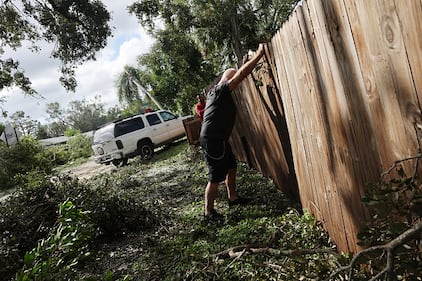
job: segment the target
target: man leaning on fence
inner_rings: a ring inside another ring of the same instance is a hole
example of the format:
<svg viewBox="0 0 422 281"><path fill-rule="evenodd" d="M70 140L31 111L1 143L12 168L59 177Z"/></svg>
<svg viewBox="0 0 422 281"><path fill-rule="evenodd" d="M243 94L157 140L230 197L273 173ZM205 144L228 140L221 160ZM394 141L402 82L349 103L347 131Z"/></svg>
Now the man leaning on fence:
<svg viewBox="0 0 422 281"><path fill-rule="evenodd" d="M258 49L254 56L237 70L233 68L227 69L223 74L218 84L211 89L207 96L206 106L203 119L200 136L200 141L208 167L208 182L205 191L205 219L208 221L222 221L223 216L214 209L214 203L218 193L218 184L224 181L227 190L229 206L247 204L251 200L239 196L236 191L236 170L237 164L228 141L233 128L236 116L236 108L232 96L232 92L252 71L264 53L264 45L260 44Z"/></svg>

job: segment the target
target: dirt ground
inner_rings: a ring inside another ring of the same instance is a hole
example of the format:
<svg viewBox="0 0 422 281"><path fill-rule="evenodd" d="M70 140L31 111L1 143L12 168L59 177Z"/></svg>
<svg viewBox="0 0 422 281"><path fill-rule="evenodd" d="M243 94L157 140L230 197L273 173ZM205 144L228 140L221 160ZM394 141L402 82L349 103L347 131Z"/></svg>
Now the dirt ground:
<svg viewBox="0 0 422 281"><path fill-rule="evenodd" d="M110 173L115 167L112 165L96 164L93 157L90 157L88 161L80 165L68 168L63 171L71 174L79 178L80 179L87 179L95 175L102 173Z"/></svg>
<svg viewBox="0 0 422 281"><path fill-rule="evenodd" d="M94 159L92 156L88 161L80 165L68 168L62 171L65 173L69 173L79 178L80 179L87 179L95 175L102 173L109 173L116 168L112 165L104 165L95 163ZM5 191L0 191L0 202L4 201L13 191L14 190L3 190Z"/></svg>

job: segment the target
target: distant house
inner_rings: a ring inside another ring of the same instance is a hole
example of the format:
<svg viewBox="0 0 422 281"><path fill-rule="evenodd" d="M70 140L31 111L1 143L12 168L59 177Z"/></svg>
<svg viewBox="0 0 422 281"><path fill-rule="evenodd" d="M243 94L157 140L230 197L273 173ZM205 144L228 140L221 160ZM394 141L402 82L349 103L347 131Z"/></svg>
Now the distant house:
<svg viewBox="0 0 422 281"><path fill-rule="evenodd" d="M56 137L45 139L39 140L39 143L43 146L51 146L55 145L64 144L68 142L69 137L65 136L58 136L60 137Z"/></svg>
<svg viewBox="0 0 422 281"><path fill-rule="evenodd" d="M39 140L39 143L43 146L51 146L55 145L64 144L72 137L62 136L58 136L60 137L56 137L45 139ZM88 137L93 137L94 131L88 131L90 132L81 133L84 135Z"/></svg>

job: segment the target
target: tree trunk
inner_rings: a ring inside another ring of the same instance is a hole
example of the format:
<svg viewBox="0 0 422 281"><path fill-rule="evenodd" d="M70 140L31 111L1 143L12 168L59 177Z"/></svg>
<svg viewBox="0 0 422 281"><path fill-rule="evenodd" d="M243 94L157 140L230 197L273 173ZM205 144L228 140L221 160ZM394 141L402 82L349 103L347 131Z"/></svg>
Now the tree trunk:
<svg viewBox="0 0 422 281"><path fill-rule="evenodd" d="M231 17L231 25L232 35L231 33L233 47L237 60L239 68L240 67L242 63L242 50L240 34L238 20L238 15L236 10L233 14L233 17Z"/></svg>
<svg viewBox="0 0 422 281"><path fill-rule="evenodd" d="M133 79L133 81L136 85L138 89L139 92L142 92L149 96L151 99L157 106L160 110L163 110L163 108L159 102L142 86L138 81L135 80L137 79Z"/></svg>

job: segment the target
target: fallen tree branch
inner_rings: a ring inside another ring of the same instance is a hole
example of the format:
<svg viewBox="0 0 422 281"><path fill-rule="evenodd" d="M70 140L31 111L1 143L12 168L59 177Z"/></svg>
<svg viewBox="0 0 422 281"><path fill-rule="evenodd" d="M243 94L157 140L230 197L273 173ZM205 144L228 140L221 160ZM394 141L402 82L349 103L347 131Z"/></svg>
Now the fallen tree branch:
<svg viewBox="0 0 422 281"><path fill-rule="evenodd" d="M248 244L244 245L241 245L230 248L216 254L216 257L221 259L232 258L236 258L243 255L247 253L256 254L268 254L274 256L285 256L294 257L301 256L309 254L329 254L337 257L341 256L337 252L331 249L303 249L283 250L271 248L261 244Z"/></svg>
<svg viewBox="0 0 422 281"><path fill-rule="evenodd" d="M411 240L420 237L422 230L422 220L412 227L388 243L383 245L371 247L360 252L355 256L354 256L349 265L341 267L330 275L327 281L330 280L339 274L345 271L349 271L349 280L352 280L353 269L361 258L366 255L376 252L381 252L381 254L385 254L387 258L386 265L380 272L373 277L370 281L374 281L383 276L383 275L392 276L394 267L394 252L398 247ZM247 244L245 245L241 245L230 248L216 254L216 258L223 259L232 258L236 260L247 254L268 254L274 256L281 256L296 257L311 254L327 254L335 256L338 258L341 256L337 252L331 249L300 249L284 250L271 248L261 244Z"/></svg>
<svg viewBox="0 0 422 281"><path fill-rule="evenodd" d="M420 153L417 154L417 155L409 157L399 160L394 161L394 163L390 166L388 170L382 173L381 176L380 183L386 182L385 181L387 176L391 173L393 169L397 167L400 163L411 160L418 159L422 158L422 154ZM413 174L412 181L417 177L417 173L418 161L416 161Z"/></svg>
<svg viewBox="0 0 422 281"><path fill-rule="evenodd" d="M359 259L365 255L375 252L380 251L387 256L386 266L377 274L369 281L373 281L386 274L388 277L393 275L394 263L394 252L396 248L413 239L417 239L421 235L422 231L422 221L420 221L412 227L394 239L386 244L372 247L366 249L360 252L355 256L354 256L349 265L341 267L337 270L331 274L327 281L336 276L340 273L345 271L349 271L349 279L347 280L352 280L352 272L354 267L357 263ZM390 278L386 279L390 281Z"/></svg>

